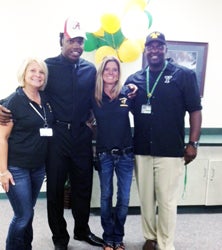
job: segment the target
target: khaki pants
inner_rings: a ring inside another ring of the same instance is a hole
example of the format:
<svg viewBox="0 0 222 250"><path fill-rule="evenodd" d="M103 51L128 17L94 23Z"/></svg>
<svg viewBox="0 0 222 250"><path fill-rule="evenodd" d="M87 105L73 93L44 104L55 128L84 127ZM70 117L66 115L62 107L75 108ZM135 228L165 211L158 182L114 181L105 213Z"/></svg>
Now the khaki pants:
<svg viewBox="0 0 222 250"><path fill-rule="evenodd" d="M141 209L143 233L146 240L148 239L153 240L157 240L159 250L174 250L174 239L176 223L178 194L179 192L179 186L181 179L184 165L183 158L163 157L156 157L140 155L136 155L136 178L138 189L141 205ZM157 204L158 206L158 217L156 213Z"/></svg>

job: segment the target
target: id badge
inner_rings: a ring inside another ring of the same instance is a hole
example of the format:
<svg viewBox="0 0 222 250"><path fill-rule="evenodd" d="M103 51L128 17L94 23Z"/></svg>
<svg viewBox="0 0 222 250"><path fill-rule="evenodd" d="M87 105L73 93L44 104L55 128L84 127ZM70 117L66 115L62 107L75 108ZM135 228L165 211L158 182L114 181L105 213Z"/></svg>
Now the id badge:
<svg viewBox="0 0 222 250"><path fill-rule="evenodd" d="M49 137L53 136L53 132L52 128L46 128L48 127L44 128L40 128L40 136L49 136L47 137L51 136Z"/></svg>
<svg viewBox="0 0 222 250"><path fill-rule="evenodd" d="M150 104L146 104L142 105L141 109L141 113L144 114L151 114L152 109Z"/></svg>

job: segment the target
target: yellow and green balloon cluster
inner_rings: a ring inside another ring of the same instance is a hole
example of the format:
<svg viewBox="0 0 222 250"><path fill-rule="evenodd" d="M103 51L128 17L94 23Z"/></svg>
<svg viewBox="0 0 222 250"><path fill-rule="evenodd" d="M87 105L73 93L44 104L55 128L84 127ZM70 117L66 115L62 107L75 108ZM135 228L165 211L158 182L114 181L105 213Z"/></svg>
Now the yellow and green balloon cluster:
<svg viewBox="0 0 222 250"><path fill-rule="evenodd" d="M152 24L152 17L150 13L145 9L148 3L148 0L127 0L124 7L124 11L121 16L113 11L102 13L100 17L100 26L97 31L91 32L86 32L87 39L85 40L84 51L89 52L96 50L95 53L95 62L100 63L105 55L113 55L119 58L121 62L132 62L139 58L144 48L144 41L148 30Z"/></svg>

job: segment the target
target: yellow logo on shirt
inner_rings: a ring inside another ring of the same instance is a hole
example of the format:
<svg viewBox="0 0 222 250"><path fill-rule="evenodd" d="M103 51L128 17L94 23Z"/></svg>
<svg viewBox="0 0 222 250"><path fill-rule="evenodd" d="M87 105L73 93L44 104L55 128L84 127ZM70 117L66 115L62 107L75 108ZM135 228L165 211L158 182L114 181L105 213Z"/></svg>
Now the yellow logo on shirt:
<svg viewBox="0 0 222 250"><path fill-rule="evenodd" d="M122 97L124 98L119 98L120 102L121 102L120 105L122 107L128 107L128 104L126 103L127 99L126 97Z"/></svg>

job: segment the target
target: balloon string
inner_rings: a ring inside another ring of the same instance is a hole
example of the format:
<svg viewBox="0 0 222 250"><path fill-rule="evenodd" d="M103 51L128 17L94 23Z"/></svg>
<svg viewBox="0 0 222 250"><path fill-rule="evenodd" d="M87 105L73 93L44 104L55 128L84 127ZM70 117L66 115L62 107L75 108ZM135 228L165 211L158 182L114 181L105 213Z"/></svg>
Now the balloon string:
<svg viewBox="0 0 222 250"><path fill-rule="evenodd" d="M105 38L101 38L99 37L98 39L103 41L106 42L106 39Z"/></svg>
<svg viewBox="0 0 222 250"><path fill-rule="evenodd" d="M182 197L183 200L184 198L184 196L186 192L187 182L187 165L185 165L185 169L184 182L184 187Z"/></svg>
<svg viewBox="0 0 222 250"><path fill-rule="evenodd" d="M112 39L113 48L116 49L117 49L114 38L114 35L113 34L111 35Z"/></svg>

